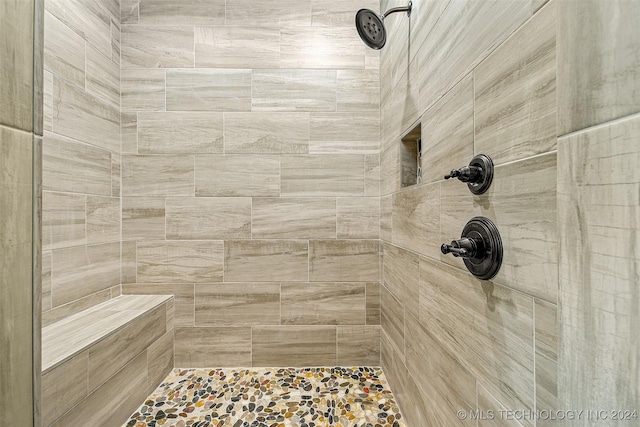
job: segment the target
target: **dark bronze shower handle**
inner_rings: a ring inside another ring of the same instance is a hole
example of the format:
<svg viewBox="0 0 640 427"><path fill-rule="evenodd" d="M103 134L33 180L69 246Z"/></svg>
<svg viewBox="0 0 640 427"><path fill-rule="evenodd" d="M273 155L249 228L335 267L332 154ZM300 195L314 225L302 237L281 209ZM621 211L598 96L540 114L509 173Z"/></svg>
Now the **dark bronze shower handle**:
<svg viewBox="0 0 640 427"><path fill-rule="evenodd" d="M452 241L451 244L452 245L442 244L441 249L442 254L447 254L451 253L455 257L470 258L474 258L480 255L478 249L478 244L475 240L467 238L461 238L461 239Z"/></svg>
<svg viewBox="0 0 640 427"><path fill-rule="evenodd" d="M467 183L469 189L472 193L477 195L482 194L488 190L492 182L494 171L494 166L492 161L489 156L483 154L479 154L472 159L468 166L463 166L462 168L452 170L449 174L444 176L445 180L456 178L462 182Z"/></svg>

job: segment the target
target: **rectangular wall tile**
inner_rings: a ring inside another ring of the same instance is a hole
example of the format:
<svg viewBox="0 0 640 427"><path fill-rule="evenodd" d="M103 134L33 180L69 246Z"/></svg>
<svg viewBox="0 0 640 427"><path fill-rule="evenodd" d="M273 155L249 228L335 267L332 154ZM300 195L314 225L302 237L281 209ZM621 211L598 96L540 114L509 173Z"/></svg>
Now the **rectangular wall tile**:
<svg viewBox="0 0 640 427"><path fill-rule="evenodd" d="M394 349L404 362L405 348L405 313L404 306L390 293L386 287L381 286L381 328L388 337Z"/></svg>
<svg viewBox="0 0 640 427"><path fill-rule="evenodd" d="M335 113L312 113L310 124L309 152L313 154L332 153L375 154L379 152L380 130L380 121L379 116L368 112L339 112Z"/></svg>
<svg viewBox="0 0 640 427"><path fill-rule="evenodd" d="M48 426L87 396L89 394L88 385L88 353L85 351L75 356L59 366L42 375L42 426Z"/></svg>
<svg viewBox="0 0 640 427"><path fill-rule="evenodd" d="M291 27L281 29L281 59L280 68L341 69L364 69L365 61L365 51L366 47L350 27Z"/></svg>
<svg viewBox="0 0 640 427"><path fill-rule="evenodd" d="M45 191L43 195L42 230L42 238L43 250L49 250L55 248L67 247L86 244L86 227L85 196L81 195L64 193L57 193Z"/></svg>
<svg viewBox="0 0 640 427"><path fill-rule="evenodd" d="M137 154L137 113L128 113L121 110L121 154Z"/></svg>
<svg viewBox="0 0 640 427"><path fill-rule="evenodd" d="M376 155L364 155L365 163L365 188L364 195L370 197L380 197L380 184L381 186L380 177L380 157L377 153Z"/></svg>
<svg viewBox="0 0 640 427"><path fill-rule="evenodd" d="M52 256L51 251L42 251L42 271L41 275L42 291L42 301L41 303L43 312L51 309L52 304L51 303L51 260Z"/></svg>
<svg viewBox="0 0 640 427"><path fill-rule="evenodd" d="M131 283L136 281L137 262L136 247L136 241L121 241L121 272L120 279L121 283Z"/></svg>
<svg viewBox="0 0 640 427"><path fill-rule="evenodd" d="M342 239L379 239L380 212L380 203L379 198L369 197L362 197L354 198L337 198L337 238Z"/></svg>
<svg viewBox="0 0 640 427"><path fill-rule="evenodd" d="M112 154L111 161L111 197L121 197L121 156L117 154Z"/></svg>
<svg viewBox="0 0 640 427"><path fill-rule="evenodd" d="M87 240L88 244L94 244L120 241L121 233L121 222L120 199L116 197L87 196L86 201L86 226Z"/></svg>
<svg viewBox="0 0 640 427"><path fill-rule="evenodd" d="M138 154L150 154L223 153L223 118L221 113L195 112L150 112L148 113L139 113L137 118Z"/></svg>
<svg viewBox="0 0 640 427"><path fill-rule="evenodd" d="M305 154L309 152L309 134L310 118L309 113L262 113L253 112L249 113L224 113L224 125L225 153L264 154Z"/></svg>
<svg viewBox="0 0 640 427"><path fill-rule="evenodd" d="M337 366L380 366L380 326L337 326Z"/></svg>
<svg viewBox="0 0 640 427"><path fill-rule="evenodd" d="M337 81L337 72L333 70L253 70L252 77L251 111L287 111L291 112L300 111L336 111L337 97L336 93Z"/></svg>
<svg viewBox="0 0 640 427"><path fill-rule="evenodd" d="M123 156L122 174L123 196L194 196L194 156L180 156L176 155L156 156L146 155L148 156Z"/></svg>
<svg viewBox="0 0 640 427"><path fill-rule="evenodd" d="M540 410L547 410L552 411L557 410L558 370L558 326L557 317L558 311L556 305L536 299L535 304L535 351L536 373L536 407ZM538 420L537 425L551 425L553 421L547 420Z"/></svg>
<svg viewBox="0 0 640 427"><path fill-rule="evenodd" d="M225 0L208 0L204 1L196 0L140 0L139 13L139 22L144 24L187 25L223 25L225 21Z"/></svg>
<svg viewBox="0 0 640 427"><path fill-rule="evenodd" d="M252 366L260 367L281 366L296 366L301 367L324 366L334 366L336 362L336 326L318 326L314 327L304 326L257 326L252 328Z"/></svg>
<svg viewBox="0 0 640 427"><path fill-rule="evenodd" d="M122 204L122 235L123 239L142 239L161 240L165 238L165 199L160 197L123 197L121 202Z"/></svg>
<svg viewBox="0 0 640 427"><path fill-rule="evenodd" d="M194 64L194 34L193 27L188 26L122 25L122 42L121 55L123 68L191 68Z"/></svg>
<svg viewBox="0 0 640 427"><path fill-rule="evenodd" d="M139 0L121 0L120 4L120 8L121 24L133 24L138 23L139 17Z"/></svg>
<svg viewBox="0 0 640 427"><path fill-rule="evenodd" d="M167 111L250 111L252 95L251 76L251 70L198 69L194 70L184 69L168 69L166 77L166 95Z"/></svg>
<svg viewBox="0 0 640 427"><path fill-rule="evenodd" d="M196 301L195 311L196 315L195 321L197 326L231 326L276 325L280 324L280 284L266 283L225 283L223 284L197 284L195 289Z"/></svg>
<svg viewBox="0 0 640 427"><path fill-rule="evenodd" d="M343 112L356 111L366 111L374 113L378 112L380 107L380 76L378 70L338 70L337 75L337 111Z"/></svg>
<svg viewBox="0 0 640 427"><path fill-rule="evenodd" d="M308 26L311 22L311 11L310 0L287 0L272 2L264 2L256 3L251 0L235 0L227 2L226 17L226 25L258 26L262 25L271 26Z"/></svg>
<svg viewBox="0 0 640 427"><path fill-rule="evenodd" d="M174 358L176 367L190 368L195 367L234 367L251 365L252 345L252 332L250 327L198 327L192 328L178 327L175 331L175 346L176 352Z"/></svg>
<svg viewBox="0 0 640 427"><path fill-rule="evenodd" d="M176 327L183 326L194 326L194 319L195 293L194 289L195 285L192 283L130 283L122 285L124 295L174 295L174 301L173 320Z"/></svg>
<svg viewBox="0 0 640 427"><path fill-rule="evenodd" d="M378 1L374 0L358 0L349 2L345 2L340 0L311 0L311 6L312 26L319 26L342 27L353 27L354 15L356 11L362 8L366 8L374 10L378 9L380 5Z"/></svg>
<svg viewBox="0 0 640 427"><path fill-rule="evenodd" d="M279 156L261 155L250 156L234 155L200 155L195 157L195 195L199 197L214 196L259 196L263 197L276 196L280 195L280 160Z"/></svg>
<svg viewBox="0 0 640 427"><path fill-rule="evenodd" d="M254 240L250 241L233 240L225 242L225 261L224 276L226 282L308 281L308 242L297 240Z"/></svg>
<svg viewBox="0 0 640 427"><path fill-rule="evenodd" d="M553 2L536 14L534 18L517 31L508 41L493 52L475 71L475 148L477 153L489 153L495 164L499 164L554 150L556 146L556 4Z"/></svg>
<svg viewBox="0 0 640 427"><path fill-rule="evenodd" d="M138 242L137 249L137 282L142 283L199 283L218 282L222 281L223 241L188 242L180 241L167 242L161 241L159 242Z"/></svg>
<svg viewBox="0 0 640 427"><path fill-rule="evenodd" d="M168 240L215 240L251 238L251 208L252 202L250 198L179 198L171 197L166 199L166 236Z"/></svg>
<svg viewBox="0 0 640 427"><path fill-rule="evenodd" d="M342 281L369 282L379 280L379 242L375 240L314 240L309 242L309 271L310 281L320 282L325 281Z"/></svg>
<svg viewBox="0 0 640 427"><path fill-rule="evenodd" d="M251 69L264 68L278 68L280 64L280 30L275 27L259 27L251 26L217 27L195 27L195 67L225 68L247 68Z"/></svg>
<svg viewBox="0 0 640 427"><path fill-rule="evenodd" d="M404 305L407 312L417 318L419 314L419 256L416 254L395 246L388 244L383 244L383 285Z"/></svg>
<svg viewBox="0 0 640 427"><path fill-rule="evenodd" d="M380 239L391 243L392 237L392 213L393 205L392 200L394 196L390 195L389 196L381 197L380 210Z"/></svg>
<svg viewBox="0 0 640 427"><path fill-rule="evenodd" d="M380 283L376 282L372 283L366 283L366 325L380 325Z"/></svg>
<svg viewBox="0 0 640 427"><path fill-rule="evenodd" d="M165 70L159 69L121 69L121 107L122 111L161 111L165 110L166 91L165 74Z"/></svg>
<svg viewBox="0 0 640 427"><path fill-rule="evenodd" d="M173 368L174 364L174 331L171 329L149 346L147 350L148 379L147 382L148 386L147 388L149 395L153 392L169 374Z"/></svg>
<svg viewBox="0 0 640 427"><path fill-rule="evenodd" d="M86 50L86 84L85 82L86 91L97 97L107 101L118 107L120 106L120 68L118 64L111 59L111 56L106 56L90 45L87 45Z"/></svg>
<svg viewBox="0 0 640 427"><path fill-rule="evenodd" d="M349 283L315 283L311 284L301 283L282 284L281 305L281 320L283 325L363 325L365 321L365 311L366 307L365 294L365 284Z"/></svg>
<svg viewBox="0 0 640 427"><path fill-rule="evenodd" d="M44 69L82 89L85 84L85 42L81 35L78 34L59 20L49 12L45 12L45 24L47 37L45 37L44 54Z"/></svg>
<svg viewBox="0 0 640 427"><path fill-rule="evenodd" d="M44 72L43 91L43 130L50 132L52 131L53 113L53 82L54 78L52 73L46 71Z"/></svg>
<svg viewBox="0 0 640 427"><path fill-rule="evenodd" d="M287 238L336 238L336 200L329 198L260 198L253 198L252 209L252 237L260 239Z"/></svg>
<svg viewBox="0 0 640 427"><path fill-rule="evenodd" d="M392 242L396 245L437 259L441 256L440 249L441 242L439 233L440 225L440 183L420 186L402 191L393 195L392 220Z"/></svg>
<svg viewBox="0 0 640 427"><path fill-rule="evenodd" d="M514 416L510 416L507 408L481 385L478 383L477 390L477 410L484 414L493 414L493 416L486 416L478 420L478 427L520 427L523 425L518 422Z"/></svg>
<svg viewBox="0 0 640 427"><path fill-rule="evenodd" d="M281 156L281 195L294 196L362 196L364 192L364 176L363 157L358 155L315 155L311 156Z"/></svg>

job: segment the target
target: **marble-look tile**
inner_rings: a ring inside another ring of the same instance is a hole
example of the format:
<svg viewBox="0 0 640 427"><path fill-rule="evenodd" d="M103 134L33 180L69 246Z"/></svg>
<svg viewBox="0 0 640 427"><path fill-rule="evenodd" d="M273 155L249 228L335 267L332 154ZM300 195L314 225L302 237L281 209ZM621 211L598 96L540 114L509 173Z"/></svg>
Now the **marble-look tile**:
<svg viewBox="0 0 640 427"><path fill-rule="evenodd" d="M423 115L421 132L422 138L422 182L427 183L439 181L452 170L468 165L474 154L474 82L471 74L465 78ZM493 158L493 151L488 152ZM485 153L481 149L478 153Z"/></svg>
<svg viewBox="0 0 640 427"><path fill-rule="evenodd" d="M332 198L266 198L258 197L253 199L251 216L252 226L251 230L253 238L263 239L292 238L336 238L336 200Z"/></svg>
<svg viewBox="0 0 640 427"><path fill-rule="evenodd" d="M113 242L119 242L121 237L121 220L120 197L86 196L86 235L88 244L95 244Z"/></svg>
<svg viewBox="0 0 640 427"><path fill-rule="evenodd" d="M224 125L225 153L254 154L305 154L309 152L310 117L308 113L262 113L253 112L249 113L224 113Z"/></svg>
<svg viewBox="0 0 640 427"><path fill-rule="evenodd" d="M203 69L167 69L166 74L166 95L167 111L250 111L252 99L252 89L251 78L252 74L251 70Z"/></svg>
<svg viewBox="0 0 640 427"><path fill-rule="evenodd" d="M380 246L378 240L311 240L309 244L309 271L310 281L319 282L369 282L379 280L379 258Z"/></svg>
<svg viewBox="0 0 640 427"><path fill-rule="evenodd" d="M121 243L121 274L120 279L121 283L131 283L136 281L137 262L136 247L136 242L123 240ZM125 238L123 233L123 239Z"/></svg>
<svg viewBox="0 0 640 427"><path fill-rule="evenodd" d="M194 299L195 292L193 283L176 283L172 280L170 281L174 283L126 283L122 285L123 294L128 295L172 295L174 298L174 323L176 327L183 326L194 326L194 318L195 320L194 308L195 304Z"/></svg>
<svg viewBox="0 0 640 427"><path fill-rule="evenodd" d="M510 414L505 406L493 396L478 382L477 389L477 411L485 416L479 418L477 422L477 427L521 427L522 423L518 422L515 416L510 416Z"/></svg>
<svg viewBox="0 0 640 427"><path fill-rule="evenodd" d="M163 336L158 339L147 348L147 364L148 368L147 391L148 394L152 393L162 382L172 370L174 365L174 331L169 329Z"/></svg>
<svg viewBox="0 0 640 427"><path fill-rule="evenodd" d="M532 410L534 406L533 297L487 282L477 280L469 273L426 258L420 258L420 322L431 335L438 338L444 350L448 352L509 409Z"/></svg>
<svg viewBox="0 0 640 427"><path fill-rule="evenodd" d="M121 109L123 112L130 111L161 111L165 110L166 93L165 70L161 69L121 69Z"/></svg>
<svg viewBox="0 0 640 427"><path fill-rule="evenodd" d="M401 186L400 179L401 174L400 163L400 143L395 143L386 148L381 148L380 165L380 194L384 196L399 190Z"/></svg>
<svg viewBox="0 0 640 427"><path fill-rule="evenodd" d="M41 408L42 426L50 426L54 421L80 402L89 394L88 385L88 352L84 351L70 359L61 365L42 375L42 403Z"/></svg>
<svg viewBox="0 0 640 427"><path fill-rule="evenodd" d="M640 2L617 0L603 2L598 0L576 1L559 1L557 5L558 9L557 77L558 83L558 135L564 135L568 133L629 115L640 111L640 103L637 94L640 89L640 58L637 53L640 48L640 35L636 28L636 18L640 13ZM556 7L552 3L545 7Z"/></svg>
<svg viewBox="0 0 640 427"><path fill-rule="evenodd" d="M392 208L392 242L396 245L436 259L440 257L440 216L440 198L441 190L439 182L404 190L393 195Z"/></svg>
<svg viewBox="0 0 640 427"><path fill-rule="evenodd" d="M111 159L111 197L121 197L121 156L117 154L112 154Z"/></svg>
<svg viewBox="0 0 640 427"><path fill-rule="evenodd" d="M366 283L366 325L380 325L380 290L381 286L379 282L372 283Z"/></svg>
<svg viewBox="0 0 640 427"><path fill-rule="evenodd" d="M222 284L196 284L195 291L195 326L231 326L276 325L280 324L280 283L224 283Z"/></svg>
<svg viewBox="0 0 640 427"><path fill-rule="evenodd" d="M380 157L377 153L376 155L364 155L365 165L365 184L364 195L370 197L380 197Z"/></svg>
<svg viewBox="0 0 640 427"><path fill-rule="evenodd" d="M118 64L111 59L111 56L106 56L90 45L86 45L86 79L85 88L87 92L97 97L107 101L119 108L120 106L120 68ZM119 146L115 151L119 152Z"/></svg>
<svg viewBox="0 0 640 427"><path fill-rule="evenodd" d="M321 366L334 366L336 362L337 347L336 342L336 326L254 326L252 330L252 366L260 367L275 366L302 366L306 367Z"/></svg>
<svg viewBox="0 0 640 427"><path fill-rule="evenodd" d="M200 283L221 282L223 275L223 241L149 241L137 243L137 283Z"/></svg>
<svg viewBox="0 0 640 427"><path fill-rule="evenodd" d="M166 201L166 239L171 240L215 240L251 238L251 219L252 215L251 208L252 202L251 198L233 198L229 197L215 198L168 197Z"/></svg>
<svg viewBox="0 0 640 427"><path fill-rule="evenodd" d="M59 78L61 78L83 90L85 86L85 40L78 34L60 21L49 12L45 12L45 18L44 22L46 30L46 34L44 48L44 69Z"/></svg>
<svg viewBox="0 0 640 427"><path fill-rule="evenodd" d="M195 195L199 197L252 196L258 196L263 197L276 196L280 195L280 160L279 156L263 155L248 156L244 155L198 155L195 159Z"/></svg>
<svg viewBox="0 0 640 427"><path fill-rule="evenodd" d="M43 250L81 245L86 243L86 227L85 196L83 195L64 193L57 193L46 191L43 194L42 227L42 238Z"/></svg>
<svg viewBox="0 0 640 427"><path fill-rule="evenodd" d="M123 239L139 239L162 240L166 238L165 231L165 199L160 197L138 197L122 197L122 235Z"/></svg>
<svg viewBox="0 0 640 427"><path fill-rule="evenodd" d="M532 9L534 13L535 14L540 8L546 4L549 0L533 0L532 3Z"/></svg>
<svg viewBox="0 0 640 427"><path fill-rule="evenodd" d="M267 2L261 2L257 3L252 0L232 0L226 2L226 25L255 26L309 26L311 23L311 0L282 0Z"/></svg>
<svg viewBox="0 0 640 427"><path fill-rule="evenodd" d="M286 196L362 196L364 192L364 161L362 155L318 155L302 156L282 155L281 160L281 195Z"/></svg>
<svg viewBox="0 0 640 427"><path fill-rule="evenodd" d="M120 0L120 15L122 24L133 24L138 23L139 19L139 4L140 0Z"/></svg>
<svg viewBox="0 0 640 427"><path fill-rule="evenodd" d="M353 27L355 14L359 9L366 8L378 11L380 5L377 0L360 0L345 2L341 0L311 0L311 22L312 26L347 27Z"/></svg>
<svg viewBox="0 0 640 427"><path fill-rule="evenodd" d="M187 26L173 26L144 25L123 25L121 31L122 42L121 47L121 59L123 68L190 68L194 66L194 34L193 27Z"/></svg>
<svg viewBox="0 0 640 427"><path fill-rule="evenodd" d="M427 2L416 2L412 4L411 23L411 28L409 40L409 54L411 59L415 58L422 47L425 40L431 32L442 14L451 1L449 0L431 0Z"/></svg>
<svg viewBox="0 0 640 427"><path fill-rule="evenodd" d="M110 26L111 32L111 39L112 45L111 58L114 63L119 66L121 65L121 27L119 19L117 23L112 17Z"/></svg>
<svg viewBox="0 0 640 427"><path fill-rule="evenodd" d="M281 285L281 324L286 325L363 325L365 321L366 302L365 297L365 284L359 283L289 283Z"/></svg>
<svg viewBox="0 0 640 427"><path fill-rule="evenodd" d="M342 112L364 111L373 112L378 112L380 107L380 76L378 70L337 70L337 111Z"/></svg>
<svg viewBox="0 0 640 427"><path fill-rule="evenodd" d="M380 366L380 326L337 326L337 366Z"/></svg>
<svg viewBox="0 0 640 427"><path fill-rule="evenodd" d="M137 113L133 113L121 112L121 154L137 154Z"/></svg>
<svg viewBox="0 0 640 427"><path fill-rule="evenodd" d="M92 294L88 296L75 299L72 302L60 305L54 306L48 311L42 313L42 321L43 327L45 327L74 315L111 299L110 288Z"/></svg>
<svg viewBox="0 0 640 427"><path fill-rule="evenodd" d="M392 222L393 200L393 195L389 195L381 198L380 205L380 239L387 242L392 242Z"/></svg>
<svg viewBox="0 0 640 427"><path fill-rule="evenodd" d="M100 291L118 284L120 279L120 242L88 246L80 246L54 250L52 254L52 296L53 306L57 306Z"/></svg>
<svg viewBox="0 0 640 427"><path fill-rule="evenodd" d="M376 197L352 197L350 198L337 198L337 238L342 239L379 239L380 210L380 200Z"/></svg>
<svg viewBox="0 0 640 427"><path fill-rule="evenodd" d="M42 266L41 277L42 291L41 304L43 312L51 309L52 306L51 301L51 271L52 267L51 264L52 258L51 251L42 251Z"/></svg>
<svg viewBox="0 0 640 427"><path fill-rule="evenodd" d="M337 95L337 70L312 70L296 69L284 70L253 70L252 77L251 111L285 111L289 112L302 111L336 111Z"/></svg>
<svg viewBox="0 0 640 427"><path fill-rule="evenodd" d="M124 196L194 196L194 157L190 155L185 156L175 155L166 155L160 156L147 155L143 156L122 156L122 180Z"/></svg>
<svg viewBox="0 0 640 427"><path fill-rule="evenodd" d="M385 46L380 52L380 61L381 95L383 103L385 105L390 90L397 86L399 82L408 69L412 58L409 57L410 34L413 27L411 23L412 20L403 13L399 13L384 22L387 32L386 31L387 40ZM407 2L400 0L393 0L391 1L382 1L380 5L380 11L383 12L393 7L406 6ZM403 80L409 81L406 75ZM417 84L415 95L417 98ZM405 98L404 92L401 98Z"/></svg>
<svg viewBox="0 0 640 427"><path fill-rule="evenodd" d="M475 153L488 153L495 164L499 164L529 157L556 149L556 3L552 2L538 13L502 45L498 48L474 71L475 85Z"/></svg>
<svg viewBox="0 0 640 427"><path fill-rule="evenodd" d="M421 111L418 100L419 94L418 74L420 58L415 58L406 71L398 80L395 86L390 87L385 95L385 80L381 80L381 144L383 149L387 147L391 144L398 144L400 137L414 127L415 123L419 120Z"/></svg>
<svg viewBox="0 0 640 427"><path fill-rule="evenodd" d="M558 381L557 383L558 371L558 323L557 318L558 310L556 305L541 300L535 299L535 361L536 365L535 369L536 375L536 409L541 410L554 411L558 409L557 400ZM551 420L537 420L537 426L554 424Z"/></svg>
<svg viewBox="0 0 640 427"><path fill-rule="evenodd" d="M522 24L531 17L531 0L521 0L506 2L501 1L490 3L466 0L449 2L415 57L421 59L418 79L420 83L420 110L424 111L432 105L451 88L478 65L492 51L505 40ZM436 62L432 58L442 58Z"/></svg>
<svg viewBox="0 0 640 427"><path fill-rule="evenodd" d="M44 72L43 93L43 130L51 132L52 131L53 115L53 82L54 78L52 73L46 71Z"/></svg>
<svg viewBox="0 0 640 427"><path fill-rule="evenodd" d="M138 154L200 153L223 153L223 117L221 113L198 112L150 112L148 113L139 113L137 117L138 145Z"/></svg>
<svg viewBox="0 0 640 427"><path fill-rule="evenodd" d="M377 154L379 150L380 130L380 116L366 112L337 112L335 113L312 113L310 119L309 152L313 154L328 154L332 153L355 154Z"/></svg>
<svg viewBox="0 0 640 427"><path fill-rule="evenodd" d="M405 308L407 313L412 315L417 318L419 315L419 256L416 254L395 246L388 244L383 244L383 262L382 283L400 302Z"/></svg>
<svg viewBox="0 0 640 427"><path fill-rule="evenodd" d="M389 339L392 346L401 358L404 364L405 352L405 311L404 307L386 287L381 286L381 327Z"/></svg>
<svg viewBox="0 0 640 427"><path fill-rule="evenodd" d="M251 24L250 26L200 27L195 27L195 67L228 68L246 68L250 69L271 68L278 68L280 64L280 30L276 27L257 27Z"/></svg>
<svg viewBox="0 0 640 427"><path fill-rule="evenodd" d="M139 22L145 24L186 25L223 25L225 22L225 0L139 0Z"/></svg>
<svg viewBox="0 0 640 427"><path fill-rule="evenodd" d="M177 327L175 331L175 348L174 363L176 367L225 367L250 366L252 353L252 329L248 327Z"/></svg>
<svg viewBox="0 0 640 427"><path fill-rule="evenodd" d="M43 147L43 190L48 191L55 191L79 193L103 195L107 196L111 195L111 154L107 151L47 132L45 136Z"/></svg>
<svg viewBox="0 0 640 427"><path fill-rule="evenodd" d="M225 242L224 277L226 282L271 282L275 281L304 282L308 281L308 242L299 240L232 240Z"/></svg>
<svg viewBox="0 0 640 427"><path fill-rule="evenodd" d="M365 61L365 46L352 28L346 27L290 27L281 29L281 59L280 68L297 69L364 69Z"/></svg>
<svg viewBox="0 0 640 427"><path fill-rule="evenodd" d="M474 216L481 215L491 219L498 227L504 247L502 267L492 281L510 287L551 302L556 302L558 291L557 258L556 152L521 161L500 166L495 169L494 180L489 190L485 194L471 198L466 186L456 182L447 182L442 184L441 242L446 243L459 238L464 225ZM440 255L441 261L466 270L461 260L451 256Z"/></svg>
<svg viewBox="0 0 640 427"><path fill-rule="evenodd" d="M54 80L53 103L53 128L56 133L88 143L113 152L120 151L120 122L119 111L117 107L76 88L55 77Z"/></svg>
<svg viewBox="0 0 640 427"><path fill-rule="evenodd" d="M637 166L640 162L640 118L636 116L559 139L558 188L560 266L559 325L558 408L572 407L637 408L640 391L640 343L638 336L640 294L638 276L640 269L640 246L638 242L638 219L640 215L640 171Z"/></svg>

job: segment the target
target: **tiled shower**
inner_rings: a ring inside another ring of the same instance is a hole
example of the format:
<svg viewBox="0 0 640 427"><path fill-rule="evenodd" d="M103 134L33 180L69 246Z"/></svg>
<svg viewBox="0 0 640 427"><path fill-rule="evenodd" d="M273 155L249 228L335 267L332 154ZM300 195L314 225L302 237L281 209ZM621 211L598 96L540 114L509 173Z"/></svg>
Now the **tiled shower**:
<svg viewBox="0 0 640 427"><path fill-rule="evenodd" d="M35 2L35 78L21 83L22 99L31 108L1 113L3 171L15 163L13 146L29 147L22 161L35 179L34 195L17 204L14 188L32 189L31 176L0 175L6 204L36 217L16 231L3 225L3 252L18 253L10 233L34 234L19 243L34 254L34 304L28 271L12 273L30 294L14 293L12 305L22 302L29 315L12 316L11 328L2 328L3 342L17 342L33 328L35 356L21 371L2 369L2 407L10 407L6 383L29 378L16 397L43 405L32 423L18 410L9 425L123 426L134 411L151 411L147 398L171 371L171 381L255 377L265 384L315 388L314 380L354 376L353 391L369 394L380 374L391 406L380 408L382 422L399 407L402 417L388 419L409 426L617 426L613 413L625 418L623 425L640 425L640 376L637 335L640 256L636 235L639 206L640 32L635 28L640 2L617 0L413 0L411 15L397 13L385 19L388 42L379 52L363 45L354 27L354 14L363 7L381 12L406 5L405 0L44 0ZM505 255L498 275L489 281L473 278L460 259L441 253L440 245L458 238L469 218L487 217L499 227ZM489 154L496 169L488 192L474 196L463 183L442 177L479 154ZM13 0L2 10L2 23L34 19L24 0ZM101 327L101 336L63 362L49 356L51 341L62 354ZM326 417L314 425L362 425ZM3 97L21 95L1 77ZM40 318L45 348L41 375L39 351ZM44 35L42 63L38 69L38 35ZM418 178L414 144L419 137L421 149ZM208 368L194 376L175 368ZM339 366L356 370L314 371ZM110 316L124 324L115 332ZM301 425L287 417L282 425ZM557 419L574 411L575 419ZM301 399L295 410L314 399Z"/></svg>

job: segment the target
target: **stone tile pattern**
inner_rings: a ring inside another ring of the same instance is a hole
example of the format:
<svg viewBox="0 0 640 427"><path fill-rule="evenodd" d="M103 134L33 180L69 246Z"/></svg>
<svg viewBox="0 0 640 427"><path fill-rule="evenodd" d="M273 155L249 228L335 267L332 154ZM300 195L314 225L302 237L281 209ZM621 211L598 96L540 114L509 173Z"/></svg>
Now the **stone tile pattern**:
<svg viewBox="0 0 640 427"><path fill-rule="evenodd" d="M302 366L311 362L325 366L346 362L358 365L379 365L380 273L379 219L379 87L378 56L363 46L351 24L358 8L379 8L376 0L360 0L348 3L322 0L278 0L269 2L212 0L204 3L198 0L122 1L121 49L122 155L121 161L122 241L122 289L125 294L172 294L176 296L176 362L181 366L250 366L267 360L279 366ZM81 240L84 217L79 200L69 199L68 220L59 232L75 242ZM96 169L103 160L95 154Z"/></svg>
<svg viewBox="0 0 640 427"><path fill-rule="evenodd" d="M313 427L330 426L353 427L357 426L406 427L405 423L383 373L380 368L364 367L344 368L327 368L181 369L175 369L146 400L122 427L171 426L186 426L190 425L203 427L226 426L265 426L284 425Z"/></svg>
<svg viewBox="0 0 640 427"><path fill-rule="evenodd" d="M553 0L542 6L528 0L505 2L431 1L426 8L414 3L410 31L401 19L389 21L390 38L381 53L381 188L380 235L383 254L381 298L381 362L409 425L475 426L476 422L457 418L457 410L555 409L557 396L557 311L558 296L557 223L556 60L557 2ZM440 254L439 245L458 238L466 221L480 214L496 222L505 245L502 269L492 281L477 281L458 259ZM496 165L493 185L485 195L473 196L462 182L442 180L444 173L467 164L473 155L483 153L492 157ZM417 124L421 123L423 182L414 187L400 188L400 139ZM383 10L401 3L385 0L380 3ZM532 420L521 420L522 426L533 426Z"/></svg>

